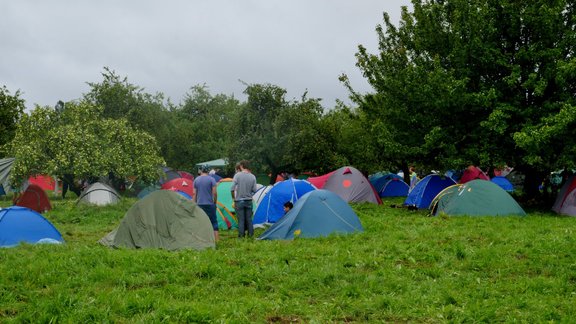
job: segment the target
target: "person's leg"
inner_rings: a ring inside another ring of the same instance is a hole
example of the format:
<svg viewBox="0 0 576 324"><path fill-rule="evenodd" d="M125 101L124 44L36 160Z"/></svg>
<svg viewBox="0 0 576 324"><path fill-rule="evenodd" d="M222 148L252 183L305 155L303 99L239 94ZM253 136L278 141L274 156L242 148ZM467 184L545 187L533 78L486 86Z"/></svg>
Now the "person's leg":
<svg viewBox="0 0 576 324"><path fill-rule="evenodd" d="M245 219L244 212L245 214L244 208L241 202L237 201L236 203L235 201L235 208L236 214L238 221L238 237L244 237L245 233Z"/></svg>
<svg viewBox="0 0 576 324"><path fill-rule="evenodd" d="M249 237L253 237L254 232L252 214L253 214L252 209L252 201L247 201L245 207L246 211L245 215L247 231L248 231L248 235Z"/></svg>
<svg viewBox="0 0 576 324"><path fill-rule="evenodd" d="M214 205L198 205L205 213L210 221L214 232L215 241L219 241L218 225L216 211L216 206Z"/></svg>

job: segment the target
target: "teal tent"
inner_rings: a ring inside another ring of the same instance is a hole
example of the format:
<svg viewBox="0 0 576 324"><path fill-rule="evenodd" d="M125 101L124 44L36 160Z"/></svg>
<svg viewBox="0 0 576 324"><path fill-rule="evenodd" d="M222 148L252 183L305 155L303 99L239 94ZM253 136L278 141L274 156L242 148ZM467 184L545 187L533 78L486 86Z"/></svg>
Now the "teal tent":
<svg viewBox="0 0 576 324"><path fill-rule="evenodd" d="M433 215L437 215L441 214L452 215L483 216L505 216L514 215L525 216L526 214L519 204L517 203L511 195L496 184L490 181L478 179L461 184L451 186L445 189L438 194L431 203L431 207Z"/></svg>
<svg viewBox="0 0 576 324"><path fill-rule="evenodd" d="M333 234L347 234L357 232L362 232L363 228L358 217L348 203L336 194L327 190L319 189L308 192L297 201L292 209L273 225L264 232L259 238L263 240L268 239L273 240L278 239L285 240L294 239L295 237L310 238L326 236Z"/></svg>

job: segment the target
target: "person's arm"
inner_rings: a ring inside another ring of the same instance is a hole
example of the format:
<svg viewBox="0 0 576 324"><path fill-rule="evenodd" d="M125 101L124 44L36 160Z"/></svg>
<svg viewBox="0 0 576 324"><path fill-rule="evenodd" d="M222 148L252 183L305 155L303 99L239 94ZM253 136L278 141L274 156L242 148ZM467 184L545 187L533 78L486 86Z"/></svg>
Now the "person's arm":
<svg viewBox="0 0 576 324"><path fill-rule="evenodd" d="M212 187L212 192L214 204L217 204L217 187L215 186Z"/></svg>

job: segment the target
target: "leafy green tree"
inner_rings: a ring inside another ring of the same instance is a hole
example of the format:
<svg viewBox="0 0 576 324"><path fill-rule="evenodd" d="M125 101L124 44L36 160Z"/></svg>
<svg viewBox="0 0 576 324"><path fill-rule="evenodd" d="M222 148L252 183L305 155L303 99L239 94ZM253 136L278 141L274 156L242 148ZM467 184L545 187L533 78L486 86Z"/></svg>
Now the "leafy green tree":
<svg viewBox="0 0 576 324"><path fill-rule="evenodd" d="M13 138L15 134L17 123L23 114L25 109L24 99L20 98L20 91L16 91L12 96L6 86L2 86L0 89L0 157L6 156L5 155L4 145L10 142Z"/></svg>
<svg viewBox="0 0 576 324"><path fill-rule="evenodd" d="M158 154L159 150L153 137L146 133L132 128L125 119L102 118L103 108L84 101L77 103L68 102L60 113L49 107L37 107L29 114L24 114L19 123L11 147L11 153L16 159L13 169L12 176L15 183L32 175L39 174L48 174L60 176L70 174L84 178L96 176L106 176L111 173L120 178L136 176L145 181L155 180L158 176L158 167L165 163Z"/></svg>
<svg viewBox="0 0 576 324"><path fill-rule="evenodd" d="M254 170L270 172L270 182L274 183L277 176L280 172L288 172L299 173L303 171L314 171L321 170L323 161L331 144L329 140L322 131L322 108L318 99L307 98L305 93L300 101L295 100L290 102L285 99L286 90L274 85L266 84L252 84L247 86L245 92L248 96L246 104L239 110L236 118L233 122L233 127L231 135L234 140L229 155L232 161L247 159L253 162Z"/></svg>
<svg viewBox="0 0 576 324"><path fill-rule="evenodd" d="M179 153L169 160L178 160L180 165L186 165L189 169L193 169L196 163L226 157L233 140L231 133L231 123L240 107L240 102L232 96L222 94L212 95L206 85L197 85L192 87L184 97L183 103L173 111L178 122L175 128L181 138L175 142L184 144L179 149Z"/></svg>
<svg viewBox="0 0 576 324"><path fill-rule="evenodd" d="M174 129L175 123L173 115L165 105L170 105L170 102L164 103L164 97L162 93L150 94L145 92L143 88L129 82L127 77L122 77L108 67L104 67L104 71L102 74L103 80L99 83L87 82L91 89L88 93L84 94L84 100L94 105L103 107L102 117L113 119L126 119L129 125L132 127L148 133L154 137L161 149L161 153L169 165L173 167L178 167L178 161L171 160L176 155L170 153L178 150L178 146L182 146L182 142L174 142L174 132L179 130Z"/></svg>
<svg viewBox="0 0 576 324"><path fill-rule="evenodd" d="M574 81L574 15L575 5L569 1L531 1L461 0L433 1L413 0L413 13L403 8L401 24L396 28L384 14L384 27L378 25L379 54L371 54L361 45L357 54L357 64L376 92L364 95L353 92L345 76L341 78L351 90L352 97L371 120L386 123L381 149L384 158L400 157L404 165L410 161L419 161L432 168L463 167L470 164L493 167L505 164L515 167L527 174L527 188L533 189L547 171L565 166L568 161L574 161L573 140L568 140L568 146L562 144L566 138L574 139L574 125L573 110L575 94ZM558 122L553 129L549 129L551 122Z"/></svg>

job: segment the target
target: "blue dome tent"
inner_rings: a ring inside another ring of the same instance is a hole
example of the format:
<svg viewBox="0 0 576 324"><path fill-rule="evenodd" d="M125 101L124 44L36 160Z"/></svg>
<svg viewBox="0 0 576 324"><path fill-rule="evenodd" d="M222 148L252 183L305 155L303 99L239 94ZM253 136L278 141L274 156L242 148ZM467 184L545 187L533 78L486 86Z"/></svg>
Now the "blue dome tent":
<svg viewBox="0 0 576 324"><path fill-rule="evenodd" d="M261 235L259 239L265 240L266 239L273 240L277 239L286 240L294 239L295 237L310 238L325 236L336 233L341 234L347 234L355 232L362 232L363 228L358 217L348 203L335 193L327 190L319 189L307 193L297 201L292 210L291 210Z"/></svg>
<svg viewBox="0 0 576 324"><path fill-rule="evenodd" d="M499 186L503 189L508 192L512 192L514 191L514 187L513 185L506 177L502 176L495 176L489 181L491 181Z"/></svg>
<svg viewBox="0 0 576 324"><path fill-rule="evenodd" d="M275 223L284 215L283 204L289 201L294 204L305 194L315 189L313 185L305 180L299 180L290 178L284 181L278 182L267 192L258 205L255 211L254 216L253 223L256 224Z"/></svg>
<svg viewBox="0 0 576 324"><path fill-rule="evenodd" d="M63 243L64 241L59 231L45 218L40 214L26 207L14 206L0 210L0 247L10 247L15 246L22 242L33 244L40 243Z"/></svg>
<svg viewBox="0 0 576 324"><path fill-rule="evenodd" d="M428 208L433 200L439 192L448 187L457 183L449 177L435 174L430 174L419 181L413 189L409 193L404 203L405 206L413 206L422 209Z"/></svg>

